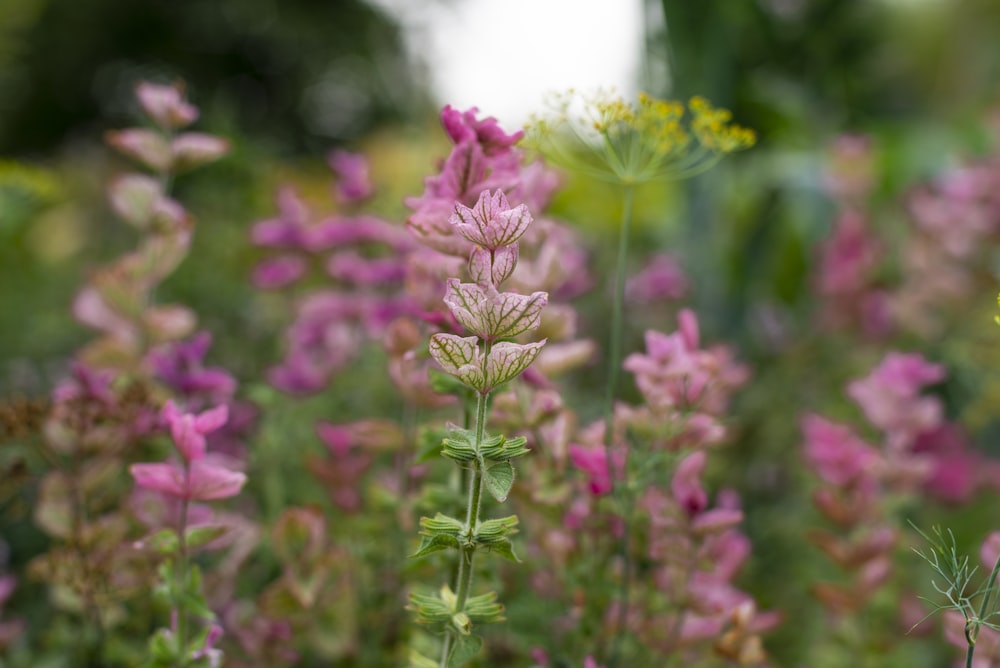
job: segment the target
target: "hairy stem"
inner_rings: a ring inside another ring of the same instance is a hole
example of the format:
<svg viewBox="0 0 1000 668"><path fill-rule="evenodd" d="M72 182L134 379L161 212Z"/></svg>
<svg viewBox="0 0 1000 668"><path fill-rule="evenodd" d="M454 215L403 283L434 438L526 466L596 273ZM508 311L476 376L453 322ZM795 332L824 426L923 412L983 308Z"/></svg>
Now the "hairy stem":
<svg viewBox="0 0 1000 668"><path fill-rule="evenodd" d="M455 590L456 596L455 613L463 612L471 587L475 549L475 543L468 546L463 545L460 550L459 564ZM465 526L469 536L473 534L479 521L483 487L483 475L481 463L477 458L469 472L470 482ZM478 393L477 397L475 449L478 454L485 435L486 416L489 393ZM440 663L441 668L448 667L448 660L457 631L449 627L445 636ZM489 354L489 343L485 353Z"/></svg>

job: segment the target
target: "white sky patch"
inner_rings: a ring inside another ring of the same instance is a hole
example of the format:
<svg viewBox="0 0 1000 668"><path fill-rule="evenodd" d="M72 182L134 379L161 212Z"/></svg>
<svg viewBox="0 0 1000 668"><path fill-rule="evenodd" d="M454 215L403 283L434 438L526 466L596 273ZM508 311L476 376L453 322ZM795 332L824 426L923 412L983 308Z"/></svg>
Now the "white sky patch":
<svg viewBox="0 0 1000 668"><path fill-rule="evenodd" d="M475 105L484 115L495 116L507 130L522 126L532 113L543 111L545 94L551 91L613 89L629 98L636 92L642 48L641 0L458 0L454 2L414 2L410 0L374 0L399 19L406 29L409 48L426 61L433 90L439 102L462 110Z"/></svg>

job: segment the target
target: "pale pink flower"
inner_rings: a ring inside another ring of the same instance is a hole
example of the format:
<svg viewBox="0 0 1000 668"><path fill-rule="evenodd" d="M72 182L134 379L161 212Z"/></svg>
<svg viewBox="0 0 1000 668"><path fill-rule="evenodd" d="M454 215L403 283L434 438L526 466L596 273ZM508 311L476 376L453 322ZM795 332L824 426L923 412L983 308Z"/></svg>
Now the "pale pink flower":
<svg viewBox="0 0 1000 668"><path fill-rule="evenodd" d="M871 423L887 433L891 449L898 449L912 444L912 439L921 432L938 426L943 418L943 406L937 398L919 396L920 391L927 385L939 382L946 376L943 366L927 362L920 354L906 354L891 352L883 360L867 377L852 382L848 387L848 394L861 408Z"/></svg>
<svg viewBox="0 0 1000 668"><path fill-rule="evenodd" d="M163 130L174 130L192 124L198 117L198 110L185 100L183 86L179 84L171 85L160 85L142 81L136 88L136 95L143 110Z"/></svg>
<svg viewBox="0 0 1000 668"><path fill-rule="evenodd" d="M519 240L533 220L525 204L520 204L512 208L502 190L498 190L494 193L484 189L474 207L470 208L458 203L449 221L459 234L474 244L491 251L514 244Z"/></svg>

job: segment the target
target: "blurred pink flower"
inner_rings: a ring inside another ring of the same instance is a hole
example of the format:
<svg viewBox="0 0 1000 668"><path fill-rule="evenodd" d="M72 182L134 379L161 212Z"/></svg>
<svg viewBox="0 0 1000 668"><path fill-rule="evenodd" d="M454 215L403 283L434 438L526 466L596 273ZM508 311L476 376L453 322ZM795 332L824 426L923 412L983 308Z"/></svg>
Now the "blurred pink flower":
<svg viewBox="0 0 1000 668"><path fill-rule="evenodd" d="M671 253L661 253L653 256L645 267L628 281L626 288L626 297L629 303L650 303L654 302L679 299L685 296L689 289L688 279L677 260Z"/></svg>
<svg viewBox="0 0 1000 668"><path fill-rule="evenodd" d="M340 200L345 203L354 204L365 200L371 197L374 191L369 175L369 167L367 158L362 154L357 154L342 150L335 150L328 157L328 164L337 176L337 180L335 192Z"/></svg>
<svg viewBox="0 0 1000 668"><path fill-rule="evenodd" d="M228 407L224 405L203 412L197 415L182 412L172 400L168 400L162 409L162 416L170 428L171 434L178 450L185 460L192 462L204 458L206 446L205 435L220 428L228 419Z"/></svg>
<svg viewBox="0 0 1000 668"><path fill-rule="evenodd" d="M919 397L920 391L927 385L939 382L945 378L945 371L942 366L930 363L918 354L906 354L890 352L883 360L867 377L849 383L847 393L861 408L870 422L886 433L891 449L899 449L912 444L912 440L921 432L938 426L943 418L943 407L937 397Z"/></svg>
<svg viewBox="0 0 1000 668"><path fill-rule="evenodd" d="M246 481L245 475L211 463L204 459L189 462L186 467L175 463L152 463L134 464L130 466L130 472L138 485L184 499L198 501L216 500L231 497L238 494Z"/></svg>
<svg viewBox="0 0 1000 668"><path fill-rule="evenodd" d="M846 425L832 422L818 415L807 415L801 423L805 439L805 452L807 461L819 477L828 483L840 487L854 486L864 479L874 476L873 468L881 459L879 452L863 441Z"/></svg>
<svg viewBox="0 0 1000 668"><path fill-rule="evenodd" d="M136 88L136 95L143 110L161 129L170 131L192 124L198 117L198 110L186 101L182 84L166 85L155 84L148 82L141 82Z"/></svg>

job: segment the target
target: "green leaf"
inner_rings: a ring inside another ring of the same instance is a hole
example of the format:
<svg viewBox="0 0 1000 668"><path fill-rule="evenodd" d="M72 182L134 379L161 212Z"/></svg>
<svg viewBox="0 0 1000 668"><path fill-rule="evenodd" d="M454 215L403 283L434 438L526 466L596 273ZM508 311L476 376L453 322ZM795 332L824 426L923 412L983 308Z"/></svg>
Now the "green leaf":
<svg viewBox="0 0 1000 668"><path fill-rule="evenodd" d="M186 541L188 549L195 549L204 545L212 541L226 533L228 527L220 525L214 526L202 526L189 528L186 533Z"/></svg>
<svg viewBox="0 0 1000 668"><path fill-rule="evenodd" d="M455 642L448 661L449 668L459 668L479 653L482 647L483 642L480 637L473 635L455 635Z"/></svg>
<svg viewBox="0 0 1000 668"><path fill-rule="evenodd" d="M502 518L498 518L484 521L477 526L475 533L475 540L479 545L487 546L505 541L508 536L518 533L516 527L519 521L517 515L513 515Z"/></svg>
<svg viewBox="0 0 1000 668"><path fill-rule="evenodd" d="M502 503L506 500L515 479L515 472L513 467L508 461L501 461L487 464L483 473L484 477L484 481L489 492L497 501Z"/></svg>
<svg viewBox="0 0 1000 668"><path fill-rule="evenodd" d="M429 368L428 373L430 387L435 393L445 395L453 395L461 398L465 395L470 394L469 388L458 379L435 368Z"/></svg>
<svg viewBox="0 0 1000 668"><path fill-rule="evenodd" d="M460 543L457 537L442 534L436 535L431 538L424 538L417 552L411 555L410 558L419 558L438 551L451 548L460 549Z"/></svg>
<svg viewBox="0 0 1000 668"><path fill-rule="evenodd" d="M409 597L410 604L406 608L416 613L419 622L424 623L432 623L445 622L452 616L453 612L452 607L440 598L441 597L416 594L411 593Z"/></svg>
<svg viewBox="0 0 1000 668"><path fill-rule="evenodd" d="M440 428L424 428L418 433L415 463L425 463L433 460L442 453L442 443L449 433L445 430Z"/></svg>
<svg viewBox="0 0 1000 668"><path fill-rule="evenodd" d="M439 663L411 649L409 656L409 668L439 668Z"/></svg>
<svg viewBox="0 0 1000 668"><path fill-rule="evenodd" d="M521 561L513 551L512 544L507 539L502 542L489 545L487 549L492 552L494 552L507 559L515 563L521 563Z"/></svg>
<svg viewBox="0 0 1000 668"><path fill-rule="evenodd" d="M523 456L529 453L531 451L526 447L527 439L523 436L518 436L517 438L511 439L505 441L504 446L503 458L508 459L512 459Z"/></svg>
<svg viewBox="0 0 1000 668"><path fill-rule="evenodd" d="M504 606L497 602L497 593L492 591L485 594L468 598L465 607L465 611L471 620L477 623L493 623L505 621L503 616Z"/></svg>
<svg viewBox="0 0 1000 668"><path fill-rule="evenodd" d="M177 533L174 529L161 529L139 543L143 548L151 550L160 554L171 555L176 555L179 549L179 541Z"/></svg>
<svg viewBox="0 0 1000 668"><path fill-rule="evenodd" d="M179 659L179 650L176 643L176 637L166 629L160 628L150 639L149 645L150 659L154 664L171 665Z"/></svg>
<svg viewBox="0 0 1000 668"><path fill-rule="evenodd" d="M457 428L449 430L447 436L443 439L442 446L442 455L458 461L474 461L477 457L477 451L475 443L475 433L465 429Z"/></svg>

